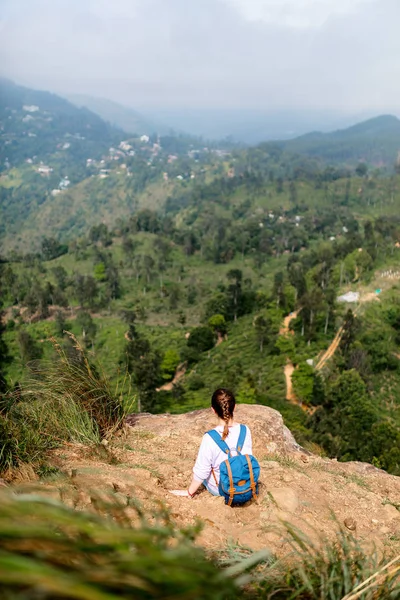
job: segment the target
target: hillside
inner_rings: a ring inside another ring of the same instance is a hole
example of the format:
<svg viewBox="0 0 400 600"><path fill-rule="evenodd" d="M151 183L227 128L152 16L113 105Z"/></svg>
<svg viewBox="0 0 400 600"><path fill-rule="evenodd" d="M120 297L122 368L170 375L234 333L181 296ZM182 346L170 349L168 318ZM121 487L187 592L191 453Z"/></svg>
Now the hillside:
<svg viewBox="0 0 400 600"><path fill-rule="evenodd" d="M141 135L145 134L149 135L156 133L159 135L165 135L169 134L171 129L166 125L151 120L135 110L104 98L98 98L82 95L67 95L68 99L74 104L81 107L85 107L98 115L104 120L132 135L137 134Z"/></svg>
<svg viewBox="0 0 400 600"><path fill-rule="evenodd" d="M14 84L11 80L0 79L0 120L1 134L0 159L1 171L10 168L18 167L28 161L47 164L51 157L55 160L59 176L69 174L73 182L77 180L87 157L99 158L110 146L122 139L121 132L113 128L92 112L85 108L79 108L57 95L44 91L37 91Z"/></svg>
<svg viewBox="0 0 400 600"><path fill-rule="evenodd" d="M328 133L317 132L308 134L280 144L287 151L314 157L329 163L349 164L354 165L361 161L376 166L384 165L392 169L400 150L400 120L393 116L385 115L371 119L348 128Z"/></svg>
<svg viewBox="0 0 400 600"><path fill-rule="evenodd" d="M1 250L38 250L42 237L52 236L63 241L70 240L86 232L88 227L102 223L114 226L119 218L127 218L143 207L161 208L176 187L191 186L196 178L213 177L222 158L215 149L204 148L199 140L183 136L159 136L150 130L148 135L131 136L112 126L86 108L81 108L53 94L25 88L3 79L0 83L0 125L1 129L0 174L0 246Z"/></svg>

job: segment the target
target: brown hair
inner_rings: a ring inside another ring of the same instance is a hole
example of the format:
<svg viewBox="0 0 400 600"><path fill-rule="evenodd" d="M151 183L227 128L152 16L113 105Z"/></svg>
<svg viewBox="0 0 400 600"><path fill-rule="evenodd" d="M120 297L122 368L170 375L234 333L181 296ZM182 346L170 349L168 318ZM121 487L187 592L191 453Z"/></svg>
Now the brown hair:
<svg viewBox="0 0 400 600"><path fill-rule="evenodd" d="M233 412L235 407L236 401L234 396L232 392L224 388L219 388L213 393L212 398L211 404L220 419L221 418L225 423L222 437L223 441L229 434L229 429L228 425L229 421L233 418Z"/></svg>

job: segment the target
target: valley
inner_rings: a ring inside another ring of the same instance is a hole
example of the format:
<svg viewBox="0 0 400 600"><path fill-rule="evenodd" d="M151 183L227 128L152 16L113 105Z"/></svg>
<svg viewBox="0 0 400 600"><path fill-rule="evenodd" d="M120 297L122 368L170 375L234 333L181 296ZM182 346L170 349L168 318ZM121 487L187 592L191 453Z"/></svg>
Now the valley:
<svg viewBox="0 0 400 600"><path fill-rule="evenodd" d="M375 545L381 554L398 552L399 528L398 477L400 473L400 182L396 154L396 122L382 117L345 131L241 148L229 141L211 143L185 135L125 134L93 113L53 96L7 84L1 107L3 152L0 179L0 470L3 486L34 502L38 514L53 502L55 521L65 509L85 515L111 511L117 520L143 527L145 513L153 524L156 506L166 506L172 536L188 530L201 518L204 529L191 533L190 552L204 552L204 560L224 554L233 542L243 560L267 545L277 560L288 555L292 533L301 529L311 553L314 544L347 544L348 529L364 554ZM239 405L237 411L251 426L263 475L260 497L234 518L217 499L200 494L186 505L169 493L170 486L186 487L200 434L209 423L209 398L217 387L232 388ZM29 528L29 518L5 490L4 505ZM361 151L367 138L370 154Z"/></svg>

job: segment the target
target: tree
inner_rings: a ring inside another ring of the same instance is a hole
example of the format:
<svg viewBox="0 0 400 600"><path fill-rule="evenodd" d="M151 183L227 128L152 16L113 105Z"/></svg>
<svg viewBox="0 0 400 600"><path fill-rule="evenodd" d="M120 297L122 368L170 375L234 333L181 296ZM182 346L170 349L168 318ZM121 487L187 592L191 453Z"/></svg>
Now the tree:
<svg viewBox="0 0 400 600"><path fill-rule="evenodd" d="M304 404L310 404L312 400L313 395L314 381L314 369L304 361L298 367L293 373L292 377L293 389L297 398Z"/></svg>
<svg viewBox="0 0 400 600"><path fill-rule="evenodd" d="M103 282L107 280L106 269L106 265L102 262L100 262L95 265L94 272L94 277L96 281Z"/></svg>
<svg viewBox="0 0 400 600"><path fill-rule="evenodd" d="M97 331L97 327L90 314L86 311L80 310L77 315L76 321L77 325L81 328L82 332L82 336L86 347L93 346Z"/></svg>
<svg viewBox="0 0 400 600"><path fill-rule="evenodd" d="M215 314L208 319L208 325L212 331L213 331L217 334L223 336L225 336L227 332L227 324L224 316L220 314Z"/></svg>
<svg viewBox="0 0 400 600"><path fill-rule="evenodd" d="M19 346L22 362L26 366L30 363L37 360L41 358L43 354L43 350L40 344L25 330L21 329L18 334L17 339Z"/></svg>
<svg viewBox="0 0 400 600"><path fill-rule="evenodd" d="M64 267L58 265L58 266L52 268L52 272L56 282L57 286L63 291L64 291L67 285L67 278L68 276L66 271Z"/></svg>
<svg viewBox="0 0 400 600"><path fill-rule="evenodd" d="M180 361L180 357L178 353L175 349L168 349L165 353L161 364L161 368L162 378L167 381L171 381L174 376Z"/></svg>
<svg viewBox="0 0 400 600"><path fill-rule="evenodd" d="M285 308L286 300L284 290L284 274L280 271L275 273L274 277L273 296L276 300L277 307Z"/></svg>
<svg viewBox="0 0 400 600"><path fill-rule="evenodd" d="M311 420L311 424L315 433L315 441L321 444L329 454L343 460L362 460L372 462L373 456L370 440L371 431L378 418L377 412L368 395L365 383L355 370L345 371L329 386L325 397L324 406L316 411Z"/></svg>
<svg viewBox="0 0 400 600"><path fill-rule="evenodd" d="M214 347L215 341L214 334L212 330L208 327L204 326L200 326L192 330L187 342L187 346L199 352L204 352L209 350Z"/></svg>
<svg viewBox="0 0 400 600"><path fill-rule="evenodd" d="M145 410L151 410L154 406L156 395L156 388L161 378L160 370L161 362L161 356L159 352L152 349L148 340L138 332L133 322L131 321L127 335L128 340L125 346L123 362L125 363L127 370L132 376L132 380L138 391L138 412Z"/></svg>
<svg viewBox="0 0 400 600"><path fill-rule="evenodd" d="M272 323L269 317L265 318L264 316L260 315L255 318L254 324L258 343L259 345L260 353L262 353L265 342L267 341L271 333L271 329Z"/></svg>
<svg viewBox="0 0 400 600"><path fill-rule="evenodd" d="M182 311L180 311L178 315L178 322L183 328L185 325L187 320L186 317L185 313Z"/></svg>
<svg viewBox="0 0 400 600"><path fill-rule="evenodd" d="M359 163L356 168L355 171L356 174L360 177L364 177L367 175L368 171L368 167L366 163Z"/></svg>
<svg viewBox="0 0 400 600"><path fill-rule="evenodd" d="M60 310L58 310L55 315L55 323L56 333L59 337L63 337L64 336L64 332L66 328L66 323L63 312Z"/></svg>
<svg viewBox="0 0 400 600"><path fill-rule="evenodd" d="M44 238L41 245L42 253L44 260L52 260L68 252L68 246L64 244L60 244L56 239L52 238Z"/></svg>

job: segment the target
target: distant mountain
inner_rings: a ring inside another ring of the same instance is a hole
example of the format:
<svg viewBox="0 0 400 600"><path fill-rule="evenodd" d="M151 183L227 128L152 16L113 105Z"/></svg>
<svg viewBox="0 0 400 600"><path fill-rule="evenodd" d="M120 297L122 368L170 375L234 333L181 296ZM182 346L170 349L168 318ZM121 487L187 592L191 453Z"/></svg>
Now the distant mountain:
<svg viewBox="0 0 400 600"><path fill-rule="evenodd" d="M349 126L365 118L365 115L346 114L339 111L316 110L262 109L202 109L144 108L140 111L149 118L167 123L177 131L185 131L193 135L215 140L230 138L235 141L251 145L270 140L283 140L292 139L314 130L328 131Z"/></svg>
<svg viewBox="0 0 400 600"><path fill-rule="evenodd" d="M279 143L285 150L334 163L356 163L361 161L375 165L393 165L400 150L400 121L397 117L389 115L383 115L363 122L348 128L329 133L315 132L304 135L293 140Z"/></svg>
<svg viewBox="0 0 400 600"><path fill-rule="evenodd" d="M87 108L98 115L106 121L130 134L149 135L155 133L162 135L166 135L170 133L172 129L165 125L147 118L133 109L103 98L98 98L82 95L67 95L68 99L77 106Z"/></svg>

